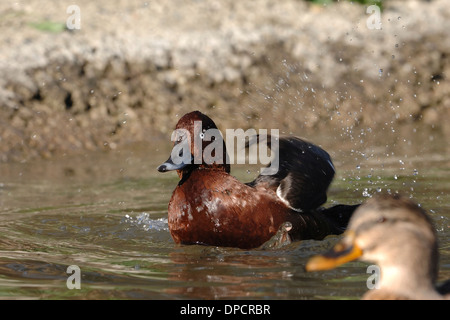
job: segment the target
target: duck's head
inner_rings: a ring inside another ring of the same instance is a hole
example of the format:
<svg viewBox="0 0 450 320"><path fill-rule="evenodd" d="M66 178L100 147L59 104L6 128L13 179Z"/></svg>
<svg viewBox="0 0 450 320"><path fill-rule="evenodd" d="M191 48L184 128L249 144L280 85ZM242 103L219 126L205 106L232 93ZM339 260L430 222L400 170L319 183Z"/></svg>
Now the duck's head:
<svg viewBox="0 0 450 320"><path fill-rule="evenodd" d="M193 111L181 117L176 126L171 138L174 144L171 154L167 160L156 169L161 172L176 170L181 178L187 173L197 168L208 168L230 172L230 166L225 144L221 134L213 120L204 114L198 111Z"/></svg>
<svg viewBox="0 0 450 320"><path fill-rule="evenodd" d="M436 234L430 219L423 209L406 197L386 194L387 195L375 195L356 210L351 219L343 238L327 253L311 258L306 265L306 271L327 270L353 260L361 260L374 263L380 267L382 278L386 282L397 283L410 277L422 277L434 282L437 276L438 266L438 250Z"/></svg>

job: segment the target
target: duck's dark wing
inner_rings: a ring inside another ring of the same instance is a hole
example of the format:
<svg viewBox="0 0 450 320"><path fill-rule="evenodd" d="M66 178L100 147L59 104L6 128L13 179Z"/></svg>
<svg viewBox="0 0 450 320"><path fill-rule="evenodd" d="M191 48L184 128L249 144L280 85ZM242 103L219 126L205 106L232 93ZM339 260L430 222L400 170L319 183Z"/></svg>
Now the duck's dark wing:
<svg viewBox="0 0 450 320"><path fill-rule="evenodd" d="M266 143L275 154L275 158L268 167L273 167L278 155L278 170L269 175L260 175L247 185L255 187L259 184L264 184L276 191L279 198L294 210L303 212L315 209L327 201L327 197L326 192L335 174L335 170L330 157L328 153L316 145L295 137L281 137L269 136L265 142L259 141L261 143ZM273 139L278 139L278 148L274 142ZM256 140L260 140L258 136Z"/></svg>

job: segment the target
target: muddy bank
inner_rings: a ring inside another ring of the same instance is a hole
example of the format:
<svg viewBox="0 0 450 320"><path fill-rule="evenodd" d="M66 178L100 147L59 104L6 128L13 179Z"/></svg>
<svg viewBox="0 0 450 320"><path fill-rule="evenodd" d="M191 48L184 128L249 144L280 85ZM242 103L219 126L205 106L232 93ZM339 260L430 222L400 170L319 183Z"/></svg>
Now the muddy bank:
<svg viewBox="0 0 450 320"><path fill-rule="evenodd" d="M68 30L65 23L70 16L66 11L71 1L41 1L33 0L24 5L0 3L0 157L2 161L15 160L21 161L36 157L49 157L55 154L114 148L134 142L166 138L181 115L194 109L202 110L217 120L222 128L279 128L281 132L309 136L318 131L323 135L330 135L338 142L356 131L377 132L377 128L395 129L405 124L427 125L448 134L446 122L450 117L450 10L446 0L424 1L384 1L380 30L368 28L366 7L344 1L323 7L296 0L223 1L166 1L162 3L124 0L91 2L86 0L76 1L81 13L80 29Z"/></svg>

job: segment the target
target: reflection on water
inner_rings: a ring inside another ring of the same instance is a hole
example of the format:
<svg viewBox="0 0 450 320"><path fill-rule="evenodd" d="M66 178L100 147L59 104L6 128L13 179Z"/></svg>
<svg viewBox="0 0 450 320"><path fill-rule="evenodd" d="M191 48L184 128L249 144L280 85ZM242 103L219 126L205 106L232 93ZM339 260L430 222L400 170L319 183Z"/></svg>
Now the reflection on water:
<svg viewBox="0 0 450 320"><path fill-rule="evenodd" d="M327 272L305 273L304 266L308 258L329 248L338 240L340 236L331 236L322 241L305 241L292 243L280 248L251 250L202 246L176 246L170 236L167 225L167 204L178 177L174 174L159 174L154 168L167 157L168 149L161 151L151 145L102 153L96 153L30 163L0 164L0 298L25 299L187 299L352 299L360 297L366 290L367 264L355 262ZM445 139L437 148L435 144L415 141L412 145L398 139L395 151L391 150L392 143L369 144L356 149L354 144L337 147L325 139L323 145L332 154L339 172L330 189L328 205L335 203L357 203L373 193L382 190L400 191L412 196L427 209L434 221L439 238L441 255L439 280L450 279L450 160ZM69 290L66 285L69 265L78 265L81 270L81 290ZM233 174L245 182L251 180L258 173L243 166L234 168ZM414 143L424 147L415 148Z"/></svg>

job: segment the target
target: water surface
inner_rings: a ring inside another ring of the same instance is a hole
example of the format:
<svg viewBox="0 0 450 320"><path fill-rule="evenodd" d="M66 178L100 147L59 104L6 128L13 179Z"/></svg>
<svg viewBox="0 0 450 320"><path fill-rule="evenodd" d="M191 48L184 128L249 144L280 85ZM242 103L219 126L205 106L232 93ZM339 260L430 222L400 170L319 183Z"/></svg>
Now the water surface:
<svg viewBox="0 0 450 320"><path fill-rule="evenodd" d="M308 258L331 247L340 237L331 235L322 241L306 241L296 242L279 249L265 249L245 250L194 245L190 246L177 245L171 240L167 224L167 204L178 179L175 173L160 174L156 170L157 165L167 158L168 150L159 150L168 143L162 142L155 146L133 146L126 150L116 150L106 153L92 153L24 163L0 164L0 298L7 299L358 299L367 289L367 263L353 262L327 272L306 273L303 268ZM440 244L440 281L450 278L450 160L445 139L430 139L430 133L420 133L424 143L410 144L419 140L395 139L388 143L370 144L366 139L364 145L352 143L346 146L336 146L333 141L321 140L335 160L338 173L329 191L327 206L336 203L358 203L377 191L399 191L411 196L429 212L435 224ZM66 272L69 265L79 266L81 273L81 289L68 289L66 282L70 275ZM255 170L240 166L233 168L233 174L243 181L250 181L256 174Z"/></svg>

